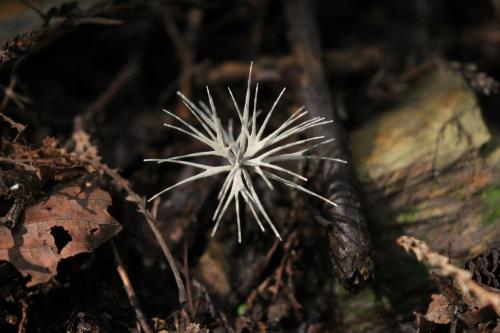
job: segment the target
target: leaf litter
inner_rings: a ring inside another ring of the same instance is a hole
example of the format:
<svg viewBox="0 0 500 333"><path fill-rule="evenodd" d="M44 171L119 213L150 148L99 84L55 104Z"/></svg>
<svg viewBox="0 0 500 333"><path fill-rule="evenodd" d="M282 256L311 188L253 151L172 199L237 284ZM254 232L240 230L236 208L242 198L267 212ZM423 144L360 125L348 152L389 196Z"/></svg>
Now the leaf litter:
<svg viewBox="0 0 500 333"><path fill-rule="evenodd" d="M43 200L26 208L23 218L18 226L12 230L6 227L0 227L0 260L10 261L24 276L31 276L26 286L31 287L37 284L47 282L57 274L57 265L62 259L74 256L80 253L91 252L101 244L117 234L123 228L107 211L107 207L111 205L111 198L109 194L90 183L66 185L56 191Z"/></svg>

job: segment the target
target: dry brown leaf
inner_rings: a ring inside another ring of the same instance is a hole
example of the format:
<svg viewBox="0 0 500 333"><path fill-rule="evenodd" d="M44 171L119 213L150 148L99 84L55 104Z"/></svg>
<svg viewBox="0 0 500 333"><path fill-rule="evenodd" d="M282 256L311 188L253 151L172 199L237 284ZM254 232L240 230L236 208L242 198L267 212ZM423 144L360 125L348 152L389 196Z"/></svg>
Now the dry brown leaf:
<svg viewBox="0 0 500 333"><path fill-rule="evenodd" d="M45 184L53 182L61 182L83 175L85 172L81 162L59 145L59 141L53 138L45 137L40 148L33 148L28 145L3 140L0 144L0 197L3 199L15 199L4 216L0 217L0 226L14 227L17 223L22 212L27 204L37 197L43 196Z"/></svg>
<svg viewBox="0 0 500 333"><path fill-rule="evenodd" d="M120 231L122 226L113 219L107 212L107 208L112 202L110 195L99 188L76 185L68 185L56 191L45 200L26 208L23 218L13 230L0 226L0 260L10 261L24 276L32 276L26 286L31 286L48 281L57 274L57 266L60 260L84 252L91 252L101 244L112 237Z"/></svg>
<svg viewBox="0 0 500 333"><path fill-rule="evenodd" d="M441 295L433 294L432 297L432 301L429 305L427 312L425 316L427 320L437 324L449 324L454 318L454 306L450 304L448 300L445 296Z"/></svg>

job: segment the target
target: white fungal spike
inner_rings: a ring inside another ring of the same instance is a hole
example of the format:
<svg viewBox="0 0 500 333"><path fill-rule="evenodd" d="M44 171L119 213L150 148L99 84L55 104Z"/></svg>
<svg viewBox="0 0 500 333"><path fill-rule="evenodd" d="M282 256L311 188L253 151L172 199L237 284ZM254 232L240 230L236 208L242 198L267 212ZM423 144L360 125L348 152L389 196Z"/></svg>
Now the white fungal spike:
<svg viewBox="0 0 500 333"><path fill-rule="evenodd" d="M263 135L270 118L285 90L284 88L275 101L259 128L257 122L257 105L258 83L256 86L251 109L251 81L252 65L251 63L243 110L240 109L232 92L228 87L230 96L234 104L241 127L240 132L234 137L232 120L230 120L228 129L223 129L210 92L206 87L209 101L208 106L202 102L197 105L179 92L178 94L187 108L202 126L201 131L171 112L163 110L170 116L179 122L183 127L164 124L168 127L188 135L208 146L210 150L162 159L146 159L145 162L172 163L186 165L204 170L202 172L183 180L163 190L151 197L150 201L174 188L189 182L223 173L228 173L217 197L219 202L213 217L215 223L212 233L214 235L228 207L234 202L237 218L238 242L241 242L240 195L251 211L260 229L265 230L260 217L264 218L277 238L281 239L280 234L265 210L253 185L251 174L259 175L269 188L273 189L272 180L320 199L331 205L336 206L334 202L293 182L295 178L307 182L305 177L281 166L275 165L274 162L305 160L322 160L347 163L337 158L303 154L321 145L331 143L333 139L323 140L323 136L309 138L278 145L277 144L293 135L301 133L308 129L332 123L319 116L298 123L298 120L307 114L303 107L298 110L276 129L266 136ZM193 162L187 160L203 156L213 156L222 157L225 164L217 166L211 166ZM293 152L284 153L287 149L318 140L322 140L309 147ZM275 173L296 177L291 180L284 178Z"/></svg>

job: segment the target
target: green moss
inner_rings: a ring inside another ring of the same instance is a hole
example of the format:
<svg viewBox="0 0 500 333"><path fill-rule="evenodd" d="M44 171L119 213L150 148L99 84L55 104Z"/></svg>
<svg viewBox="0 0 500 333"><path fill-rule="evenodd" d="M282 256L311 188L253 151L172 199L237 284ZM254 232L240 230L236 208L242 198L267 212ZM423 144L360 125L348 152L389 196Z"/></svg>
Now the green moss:
<svg viewBox="0 0 500 333"><path fill-rule="evenodd" d="M483 199L485 206L482 220L482 224L488 225L491 224L496 223L500 221L500 185L495 185L490 187L484 191L481 195Z"/></svg>
<svg viewBox="0 0 500 333"><path fill-rule="evenodd" d="M239 305L237 309L237 314L240 316L244 316L246 312L247 308L246 304L244 303L243 303Z"/></svg>
<svg viewBox="0 0 500 333"><path fill-rule="evenodd" d="M418 214L418 208L414 206L411 206L406 208L400 213L396 216L396 222L399 223L409 223L417 221L418 219L417 212Z"/></svg>
<svg viewBox="0 0 500 333"><path fill-rule="evenodd" d="M370 175L367 168L362 167L358 167L356 168L357 176L358 180L362 183L366 184L370 183L371 180Z"/></svg>
<svg viewBox="0 0 500 333"><path fill-rule="evenodd" d="M468 187L464 184L461 184L457 186L457 188L453 191L452 196L461 201L463 201L467 200L470 196Z"/></svg>

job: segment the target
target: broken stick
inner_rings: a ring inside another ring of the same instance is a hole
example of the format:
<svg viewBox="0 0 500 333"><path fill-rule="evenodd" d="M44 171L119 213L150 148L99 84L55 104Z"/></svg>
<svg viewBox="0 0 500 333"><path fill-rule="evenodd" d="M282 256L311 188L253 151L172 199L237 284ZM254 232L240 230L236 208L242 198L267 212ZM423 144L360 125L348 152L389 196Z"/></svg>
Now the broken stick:
<svg viewBox="0 0 500 333"><path fill-rule="evenodd" d="M314 181L318 193L337 203L338 207L324 205L318 208L318 212L314 214L317 220L328 229L329 248L335 274L348 290L357 290L373 277L372 245L366 221L361 211L360 197L358 192L354 175L350 164L332 163L321 163ZM286 18L289 24L289 42L297 62L302 68L300 81L301 87L301 99L309 111L312 117L323 117L334 120L335 125L331 127L317 127L315 134L336 138L335 144L319 146L320 155L333 157L351 161L346 134L341 125L338 116L334 110L321 59L321 49L317 25L310 2L305 0L292 0L284 2Z"/></svg>

